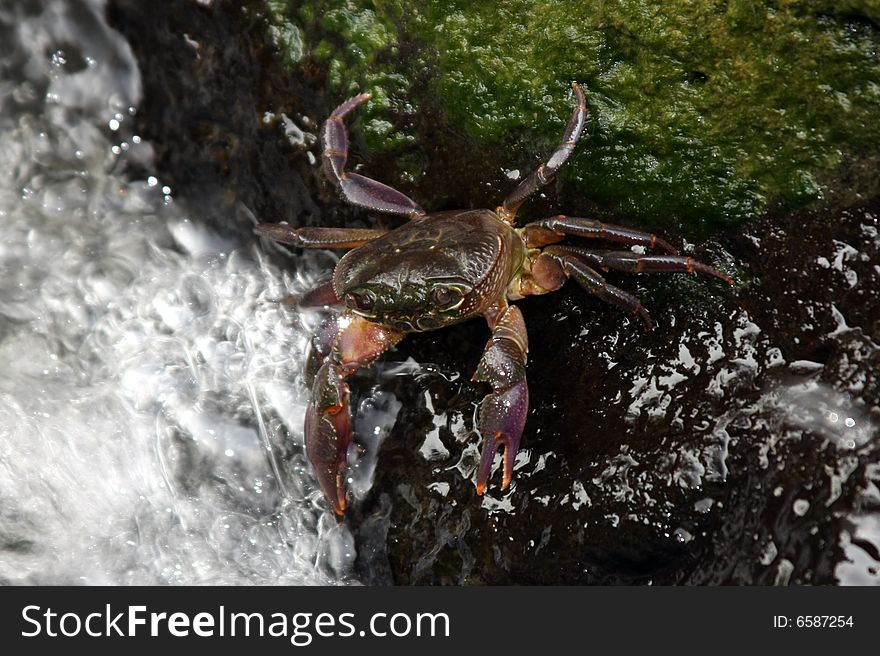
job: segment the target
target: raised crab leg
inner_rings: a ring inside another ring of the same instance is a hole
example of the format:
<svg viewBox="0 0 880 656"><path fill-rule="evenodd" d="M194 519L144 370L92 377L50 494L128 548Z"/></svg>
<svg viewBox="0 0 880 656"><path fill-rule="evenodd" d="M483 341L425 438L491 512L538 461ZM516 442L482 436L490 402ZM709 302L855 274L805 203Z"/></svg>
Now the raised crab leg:
<svg viewBox="0 0 880 656"><path fill-rule="evenodd" d="M669 243L655 234L612 224L607 224L594 220L578 217L569 217L562 214L529 223L522 230L522 235L529 249L559 242L568 235L586 238L591 238L631 245L639 245L651 248L658 247L675 256L678 251Z"/></svg>
<svg viewBox="0 0 880 656"><path fill-rule="evenodd" d="M322 249L352 249L360 246L386 234L388 230L374 229L303 227L295 228L287 224L277 223L261 223L254 228L259 235L281 242L301 248Z"/></svg>
<svg viewBox="0 0 880 656"><path fill-rule="evenodd" d="M714 268L687 256L671 255L644 255L629 251L598 251L568 246L549 246L542 251L549 255L575 255L592 267L601 269L605 271L613 270L631 273L699 273L716 277L729 284L733 284L733 279L726 274Z"/></svg>
<svg viewBox="0 0 880 656"><path fill-rule="evenodd" d="M516 212L519 208L531 195L551 181L557 172L565 163L573 151L585 124L587 110L585 94L576 82L571 82L576 98L576 106L569 120L560 143L550 158L527 176L504 200L496 212L508 223L513 224Z"/></svg>
<svg viewBox="0 0 880 656"><path fill-rule="evenodd" d="M374 361L380 354L400 341L405 333L372 322L352 313L344 313L325 320L314 337L306 366L306 381L312 383L312 394L306 410L304 430L306 453L315 470L318 483L336 515L343 515L347 504L345 481L348 451L352 441L352 425L349 387L346 379L360 368Z"/></svg>
<svg viewBox="0 0 880 656"><path fill-rule="evenodd" d="M528 390L525 373L528 345L526 329L521 312L516 306L507 306L487 314L492 333L472 380L490 383L493 391L484 398L480 408L478 426L483 439L483 444L477 474L476 491L479 496L484 492L495 456L500 447L504 446L504 460L502 489L506 489L511 482L515 457L518 450L528 410Z"/></svg>
<svg viewBox="0 0 880 656"><path fill-rule="evenodd" d="M350 112L372 96L367 93L362 93L344 102L333 111L324 124L322 133L323 151L323 167L328 179L340 188L344 197L350 202L376 211L406 215L413 219L425 215L424 210L406 195L386 185L367 177L345 170L348 153L348 135L344 120Z"/></svg>

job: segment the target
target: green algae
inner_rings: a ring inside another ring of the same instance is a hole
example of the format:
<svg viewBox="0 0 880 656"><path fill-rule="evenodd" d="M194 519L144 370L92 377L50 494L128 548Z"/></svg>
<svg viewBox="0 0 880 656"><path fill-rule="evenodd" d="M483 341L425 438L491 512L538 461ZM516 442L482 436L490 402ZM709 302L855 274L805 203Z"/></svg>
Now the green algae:
<svg viewBox="0 0 880 656"><path fill-rule="evenodd" d="M551 151L571 110L570 82L577 79L587 92L591 112L583 141L563 173L565 182L612 211L657 225L684 224L701 233L755 218L772 206L791 210L824 197L847 203L878 190L875 164L880 158L880 41L878 0L813 1L693 0L676 3L634 1L502 0L492 3L438 0L415 4L394 0L331 0L300 3L295 10L280 0L272 3L276 26L285 21L301 29L301 48L327 67L330 86L340 97L367 88L375 94L361 116L361 137L370 152L388 151L421 136L398 129L400 115L420 110L418 102L433 102L447 122L485 144L516 142L530 154L526 167ZM412 81L429 79L429 96Z"/></svg>
<svg viewBox="0 0 880 656"><path fill-rule="evenodd" d="M284 40L275 37L276 33L286 34L293 28L306 35L308 53L315 62L326 67L329 87L339 97L349 96L368 89L373 95L372 99L359 110L361 136L368 151L382 152L412 141L415 136L396 129L388 117L410 107L406 102L409 86L408 79L396 66L400 36L397 26L403 23L402 10L387 3L333 1L293 3L288 0L271 0L268 4L271 36L289 64L299 63L300 59L290 56Z"/></svg>

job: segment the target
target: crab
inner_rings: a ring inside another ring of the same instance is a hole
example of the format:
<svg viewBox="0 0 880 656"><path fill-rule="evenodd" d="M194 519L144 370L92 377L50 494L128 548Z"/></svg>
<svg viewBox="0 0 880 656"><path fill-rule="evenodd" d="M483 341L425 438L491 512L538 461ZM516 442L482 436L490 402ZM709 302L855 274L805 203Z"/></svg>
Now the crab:
<svg viewBox="0 0 880 656"><path fill-rule="evenodd" d="M476 425L483 441L476 473L476 495L484 494L498 451L503 448L503 491L509 487L527 415L529 396L526 375L528 340L523 314L511 301L559 290L570 277L589 293L641 319L650 331L652 318L637 298L607 283L599 271L635 273L684 272L706 274L733 284L728 274L678 253L671 244L654 234L587 218L558 215L514 227L517 211L530 196L549 183L573 152L585 125L587 106L584 90L573 81L575 107L553 155L522 180L497 208L427 212L404 194L384 184L346 169L349 148L345 117L371 97L365 92L345 101L330 114L322 129L324 173L350 203L380 212L402 215L410 221L392 230L289 226L283 223L259 223L257 234L301 248L346 249L328 281L298 298L301 307L342 308L319 325L306 360L305 374L311 393L304 420L305 447L318 482L333 511L342 517L347 506L346 473L353 436L348 378L402 340L409 333L436 330L478 317L485 318L491 333L472 380L492 386L480 406ZM630 250L601 250L559 243L569 236L665 251L658 255Z"/></svg>

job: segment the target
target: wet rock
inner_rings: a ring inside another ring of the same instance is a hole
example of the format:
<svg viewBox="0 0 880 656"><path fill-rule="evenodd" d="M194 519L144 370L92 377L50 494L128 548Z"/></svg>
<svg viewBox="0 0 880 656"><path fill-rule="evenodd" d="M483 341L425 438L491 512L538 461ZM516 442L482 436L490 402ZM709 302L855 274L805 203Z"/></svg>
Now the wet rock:
<svg viewBox="0 0 880 656"><path fill-rule="evenodd" d="M659 325L652 333L576 290L520 303L532 336L529 371L532 405L512 492L498 491L498 472L484 500L475 497L472 478L477 455L472 416L481 395L464 378L478 358L478 347L456 348L457 341L480 345L486 328L473 325L412 339L410 354L438 370L465 374L453 383L435 374L391 385L405 406L380 456L374 489L357 514L372 522L377 495L391 495L387 548L396 583L775 583L781 562L788 562L787 583L832 583L846 563L839 536L864 512L862 494L877 476L880 379L878 272L880 202L866 207L833 216L811 212L797 217L798 229L785 234L766 219L711 246L714 251L739 263L750 281L733 293L689 279L620 282L646 300ZM426 436L426 414L450 455L429 461L417 454ZM820 366L808 370L792 369L792 363L811 361ZM466 567L461 552L472 554L477 562Z"/></svg>
<svg viewBox="0 0 880 656"><path fill-rule="evenodd" d="M321 182L312 152L317 141L317 124L335 98L328 98L323 73L304 70L293 76L284 68L268 35L269 26L262 12L243 9L239 3L223 2L206 3L186 2L163 10L135 0L115 0L107 4L108 21L127 38L140 64L145 96L136 121L139 132L155 144L156 165L173 183L172 191L179 202L196 210L195 214L212 221L214 228L250 239L254 222L287 220L298 225L325 224L330 219L339 224L364 225L364 219L346 210L343 216L331 219L333 206L342 204Z"/></svg>

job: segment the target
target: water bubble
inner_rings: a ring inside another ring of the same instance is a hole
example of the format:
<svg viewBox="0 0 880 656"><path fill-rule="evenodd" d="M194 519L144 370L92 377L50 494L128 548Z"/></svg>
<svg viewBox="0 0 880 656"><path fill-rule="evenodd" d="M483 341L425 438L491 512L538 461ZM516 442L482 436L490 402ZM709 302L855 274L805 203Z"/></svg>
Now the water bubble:
<svg viewBox="0 0 880 656"><path fill-rule="evenodd" d="M793 512L798 516L802 517L806 514L810 507L809 501L802 499L796 499L793 503L792 508Z"/></svg>
<svg viewBox="0 0 880 656"><path fill-rule="evenodd" d="M675 529L673 535L676 541L682 544L685 544L693 540L693 535L685 529L679 527Z"/></svg>

